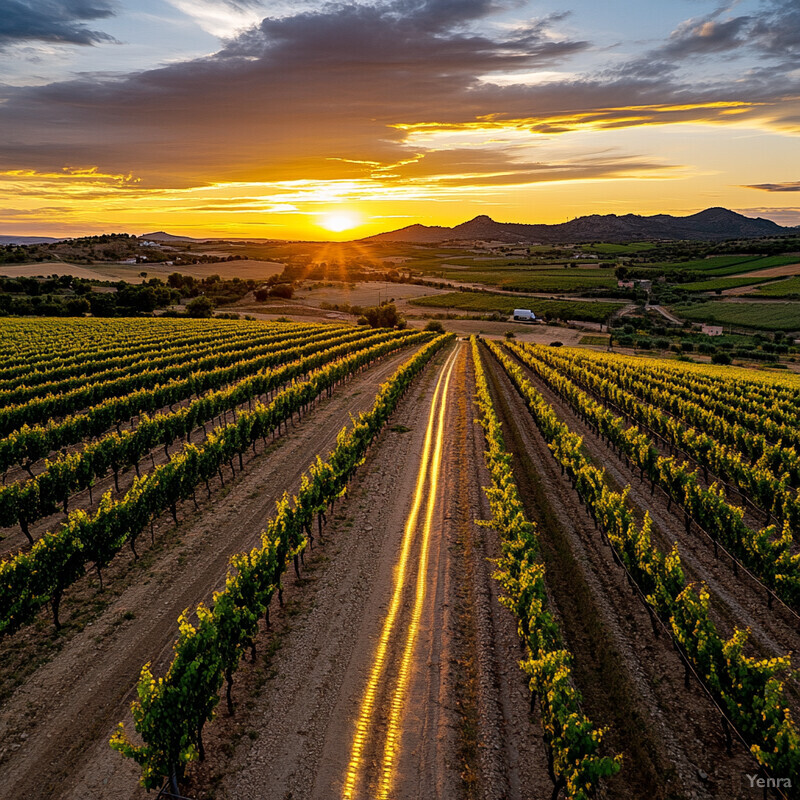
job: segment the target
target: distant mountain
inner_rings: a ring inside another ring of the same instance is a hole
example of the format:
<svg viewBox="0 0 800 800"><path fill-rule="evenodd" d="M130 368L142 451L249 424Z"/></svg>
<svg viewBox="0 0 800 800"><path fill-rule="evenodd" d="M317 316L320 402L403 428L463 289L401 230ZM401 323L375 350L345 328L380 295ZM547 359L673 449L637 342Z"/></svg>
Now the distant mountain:
<svg viewBox="0 0 800 800"><path fill-rule="evenodd" d="M613 214L580 217L565 223L551 225L541 224L499 223L484 214L452 228L436 226L412 225L398 230L369 237L361 241L397 241L419 243L460 240L480 240L505 242L577 243L597 241L616 242L659 239L676 240L718 240L738 238L754 238L771 235L797 233L799 228L785 228L770 220L748 217L717 206L686 217L678 217L662 214L647 217L631 214L620 216Z"/></svg>
<svg viewBox="0 0 800 800"><path fill-rule="evenodd" d="M201 239L197 239L190 237L173 235L162 231L157 231L159 232L144 234L137 238L149 241L174 242L191 242L206 241Z"/></svg>
<svg viewBox="0 0 800 800"><path fill-rule="evenodd" d="M25 236L0 235L0 245L24 245L50 243L62 241L64 240L62 239L47 237Z"/></svg>

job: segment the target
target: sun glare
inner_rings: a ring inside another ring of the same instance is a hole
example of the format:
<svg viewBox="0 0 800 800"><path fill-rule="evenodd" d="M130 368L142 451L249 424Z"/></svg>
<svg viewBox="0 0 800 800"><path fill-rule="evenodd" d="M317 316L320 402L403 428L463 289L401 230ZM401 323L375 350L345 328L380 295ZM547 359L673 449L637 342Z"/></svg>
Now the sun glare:
<svg viewBox="0 0 800 800"><path fill-rule="evenodd" d="M325 214L321 217L319 224L324 228L330 231L339 233L356 227L360 224L360 220L357 214L349 211L333 211Z"/></svg>

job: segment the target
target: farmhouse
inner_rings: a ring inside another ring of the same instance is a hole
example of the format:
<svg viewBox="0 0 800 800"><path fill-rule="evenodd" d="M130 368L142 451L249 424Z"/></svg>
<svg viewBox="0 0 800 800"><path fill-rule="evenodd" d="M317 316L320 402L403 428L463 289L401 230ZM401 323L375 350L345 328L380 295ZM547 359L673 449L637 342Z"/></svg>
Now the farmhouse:
<svg viewBox="0 0 800 800"><path fill-rule="evenodd" d="M709 325L703 324L701 330L702 333L711 336L721 336L723 333L723 327L715 325Z"/></svg>

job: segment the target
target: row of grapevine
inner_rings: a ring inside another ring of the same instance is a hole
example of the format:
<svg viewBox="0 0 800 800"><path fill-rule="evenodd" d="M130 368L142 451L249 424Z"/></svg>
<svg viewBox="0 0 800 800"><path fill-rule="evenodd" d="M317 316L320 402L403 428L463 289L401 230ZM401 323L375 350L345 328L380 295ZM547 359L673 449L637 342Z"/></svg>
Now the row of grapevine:
<svg viewBox="0 0 800 800"><path fill-rule="evenodd" d="M117 356L112 359L55 370L50 373L29 373L13 380L0 381L0 407L24 403L29 400L50 395L57 395L91 385L110 385L105 391L113 390L115 379L166 369L177 365L186 366L217 353L241 353L250 347L268 343L304 330L308 332L308 327L293 330L274 325L266 327L256 335L249 331L223 334L199 341L170 346L157 352L149 351L133 356Z"/></svg>
<svg viewBox="0 0 800 800"><path fill-rule="evenodd" d="M777 475L788 474L791 485L800 486L800 455L793 445L771 444L763 434L756 434L735 422L729 422L710 411L701 403L682 399L671 393L651 387L647 379L650 370L643 365L637 374L632 374L609 363L605 359L601 362L585 358L579 359L570 353L564 358L574 358L587 375L597 376L601 380L607 380L629 392L639 399L661 409L666 413L721 442L729 445L739 451L743 457L768 469Z"/></svg>
<svg viewBox="0 0 800 800"><path fill-rule="evenodd" d="M558 623L549 612L545 576L535 524L528 520L517 489L501 429L491 398L476 339L472 337L472 352L477 388L476 400L486 440L485 460L493 482L485 489L492 511L491 525L501 535L503 551L495 576L500 582L506 594L502 601L517 617L519 634L526 647L526 656L520 666L529 677L529 687L540 704L543 730L555 786L554 795L563 788L567 797L583 800L593 796L601 780L620 772L622 756L611 757L599 755L605 729L597 728L581 710L581 695L572 683L571 666L572 654L564 648Z"/></svg>
<svg viewBox="0 0 800 800"><path fill-rule="evenodd" d="M140 764L142 786L155 789L167 775L173 780L173 791L184 765L197 758L202 749L202 731L218 704L224 680L228 681L228 700L234 673L245 650L253 648L259 619L264 616L290 559L305 547L313 519L332 501L343 494L357 467L361 464L371 444L420 370L453 336L449 334L436 338L400 367L381 388L370 412L362 413L349 430L344 427L326 463L318 457L302 479L298 494L290 501L287 495L277 504L277 513L262 534L260 546L232 558L224 590L214 593L211 609L202 604L195 610L196 623L192 624L186 613L179 618L179 636L174 645L175 655L165 675L156 679L147 663L142 670L137 687L138 699L132 705L135 727L144 744L133 743L121 723L111 740L111 747Z"/></svg>
<svg viewBox="0 0 800 800"><path fill-rule="evenodd" d="M91 376L95 382L104 374L111 378L111 372L128 367L135 369L135 365L148 359L150 364L158 363L166 354L190 352L194 355L211 347L247 337L251 339L270 331L275 332L282 330L288 335L295 326L278 323L266 323L255 331L249 328L213 331L184 335L168 341L161 339L142 345L140 339L134 339L137 343L124 348L117 348L97 359L79 356L57 361L47 369L34 369L28 364L8 369L0 369L0 391L22 385L31 387L49 384L80 375Z"/></svg>
<svg viewBox="0 0 800 800"><path fill-rule="evenodd" d="M674 446L679 448L704 468L705 474L710 470L721 479L731 482L758 507L782 522L788 521L791 532L800 530L800 490L792 491L790 484L798 477L800 461L795 450L784 449L786 463L792 468L779 476L773 473L765 456L751 464L736 450L716 440L704 432L689 428L671 416L641 402L637 397L618 386L612 377L601 376L567 356L555 355L551 349L538 347L525 347L526 353L560 371L601 399L618 408L637 423L651 430Z"/></svg>
<svg viewBox="0 0 800 800"><path fill-rule="evenodd" d="M627 504L627 490L620 493L609 488L604 470L594 466L583 452L581 439L560 420L552 407L526 378L520 366L515 363L494 342L486 342L519 391L555 457L571 480L582 500L640 591L650 611L670 631L676 646L692 666L719 707L749 746L760 765L774 775L786 780L800 773L800 735L785 700L783 679L791 673L790 656L761 660L745 655L747 632L738 629L728 641L720 636L710 616L708 590L686 584L677 547L667 554L661 553L651 542L652 523L648 514L640 528Z"/></svg>
<svg viewBox="0 0 800 800"><path fill-rule="evenodd" d="M680 399L666 392L650 389L646 382L647 369L643 368L637 377L631 377L610 365L604 366L589 359L576 359L585 383L602 387L605 381L625 390L641 401L646 402L705 434L718 443L730 445L757 468L768 470L782 482L785 474L790 486L800 486L800 455L794 447L769 443L762 434L754 434L736 423L730 423L697 403ZM569 354L564 357L570 360L575 357Z"/></svg>
<svg viewBox="0 0 800 800"><path fill-rule="evenodd" d="M661 456L649 437L635 425L627 427L623 419L593 399L574 384L571 380L532 356L530 351L511 345L510 349L574 407L577 412L597 430L599 434L620 450L655 484L660 485L671 498L678 503L691 518L714 539L718 540L786 603L800 609L800 555L794 553L793 538L787 520L781 528L771 525L755 531L746 524L742 509L729 504L723 489L714 484L707 489L701 485L696 472L671 457Z"/></svg>
<svg viewBox="0 0 800 800"><path fill-rule="evenodd" d="M184 320L160 318L143 319L62 319L56 328L45 319L0 319L0 328L3 334L1 341L5 346L3 353L3 369L21 367L27 370L36 370L84 359L88 362L106 354L127 352L135 348L157 348L190 336L203 336L220 330L239 331L248 327L255 333L264 324L221 320Z"/></svg>
<svg viewBox="0 0 800 800"><path fill-rule="evenodd" d="M91 487L95 480L103 477L112 469L118 492L118 476L121 470L133 465L139 477L139 461L157 445L167 447L199 426L203 426L220 414L268 393L313 369L349 353L369 348L377 357L398 348L430 338L424 333L400 338L387 330L368 337L328 347L279 367L266 368L222 390L209 393L172 413L143 416L136 429L110 433L76 453L62 456L45 464L45 469L33 479L0 487L0 528L18 523L30 541L29 524L56 511L62 506L67 514L69 498L74 492Z"/></svg>
<svg viewBox="0 0 800 800"><path fill-rule="evenodd" d="M87 566L93 563L99 574L127 541L135 554L136 539L148 523L169 508L175 520L177 503L194 497L198 485L222 474L221 467L227 463L233 472L233 457L243 453L260 439L264 440L281 424L303 409L322 392L371 361L383 346L377 345L378 350L369 349L335 361L311 373L305 381L291 384L275 396L269 405L256 404L253 410L240 413L236 421L212 431L200 447L188 444L168 461L134 482L128 492L116 502L109 492L104 495L97 511L91 516L80 510L73 511L58 531L44 534L30 549L0 563L0 636L11 633L32 620L41 608L50 603L55 625L59 627L58 611L64 590L83 575Z"/></svg>
<svg viewBox="0 0 800 800"><path fill-rule="evenodd" d="M0 440L0 470L6 470L14 464L21 464L29 470L31 464L59 449L105 433L111 427L142 413L150 413L210 390L215 390L245 376L253 374L262 369L294 360L332 345L364 338L364 332L348 329L333 337L328 331L303 338L301 345L293 337L288 343L293 346L270 345L263 354L204 372L195 372L185 379L158 385L151 389L142 389L120 398L111 398L80 413L61 420L51 421L43 425L25 426ZM396 335L409 335L404 332Z"/></svg>
<svg viewBox="0 0 800 800"><path fill-rule="evenodd" d="M645 361L648 371L681 385L691 387L696 393L727 398L732 402L757 403L766 409L776 408L797 414L797 404L800 399L800 376L794 373L756 372L749 368L716 366L706 363L668 361L647 357ZM636 371L642 364L643 360L636 357L595 352L595 357ZM754 406L753 411L758 412L759 408Z"/></svg>
<svg viewBox="0 0 800 800"><path fill-rule="evenodd" d="M141 389L150 389L183 380L198 373L204 373L242 362L244 356L248 362L258 355L266 355L285 348L290 343L299 343L344 332L347 328L340 328L332 333L327 330L320 330L310 337L308 330L294 330L289 333L270 331L265 337L256 337L255 341L244 341L232 352L214 352L196 361L184 358L179 364L170 367L149 369L127 374L105 382L85 384L80 377L69 379L70 390L59 394L49 394L32 398L23 403L0 406L0 435L4 436L24 425L34 425L46 420L50 421L101 403L107 399L128 396Z"/></svg>
<svg viewBox="0 0 800 800"><path fill-rule="evenodd" d="M587 364L593 361L608 364L620 381L644 388L648 395L665 404L666 410L680 409L682 404L688 404L704 411L707 419L711 417L718 421L716 426L733 425L740 429L765 438L769 442L786 446L800 446L800 418L795 407L793 414L779 412L771 401L766 400L758 402L740 399L723 401L719 397L697 387L698 379L678 376L668 378L660 377L656 367L649 365L643 370L641 363L635 368L610 356L602 355L598 360L586 358Z"/></svg>

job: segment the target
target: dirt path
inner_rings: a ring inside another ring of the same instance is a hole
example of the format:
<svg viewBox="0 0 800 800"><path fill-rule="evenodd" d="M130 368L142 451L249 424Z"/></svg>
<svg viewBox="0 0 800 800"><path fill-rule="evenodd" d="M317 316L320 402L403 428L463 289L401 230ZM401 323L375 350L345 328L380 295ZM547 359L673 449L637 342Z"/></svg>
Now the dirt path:
<svg viewBox="0 0 800 800"><path fill-rule="evenodd" d="M244 471L222 488L216 483L212 500L204 500L198 513L185 503L177 529L164 519L157 527L156 546L134 564L122 553L106 572L106 591L100 594L94 577L83 578L66 596L64 633L56 636L48 623L31 626L1 644L0 666L6 679L13 679L15 670L27 676L0 710L0 758L4 796L36 798L83 797L102 794L112 784L123 795L136 785L137 769L109 749L107 741L117 722L125 717L140 667L151 658L159 671L168 661L177 628L176 620L181 611L211 597L212 590L223 583L229 556L253 545L283 491L294 489L315 453L326 453L335 443L336 435L352 415L371 406L379 384L413 352L411 348L385 358L358 375L305 416L303 421L264 453L247 455Z"/></svg>
<svg viewBox="0 0 800 800"><path fill-rule="evenodd" d="M547 574L547 584L562 623L566 641L574 655L573 668L577 686L583 694L585 711L597 723L611 726L607 738L610 747L624 754L623 772L607 784L609 798L736 798L749 796L745 775L754 770L752 759L738 747L728 757L718 716L698 686L684 687L684 669L665 636L655 638L645 609L631 594L624 577L557 464L519 395L493 357L485 351L494 398L514 460L515 475L529 515L539 526Z"/></svg>
<svg viewBox="0 0 800 800"><path fill-rule="evenodd" d="M302 579L286 587L288 613L275 627L271 638L275 646L261 665L254 665L248 687L240 690L236 717L219 720L219 744L191 787L193 797L212 791L215 798L371 798L385 795L394 798L526 798L550 793L540 734L527 716L528 692L517 665L519 650L513 618L497 601L487 555L497 555L496 534L474 524L476 509L486 510L481 495L483 441L470 400L474 390L467 348L460 345L453 359L425 372L379 439L325 534L325 546L316 548ZM435 470L438 433L441 437L441 461ZM224 745L236 741L233 755Z"/></svg>

